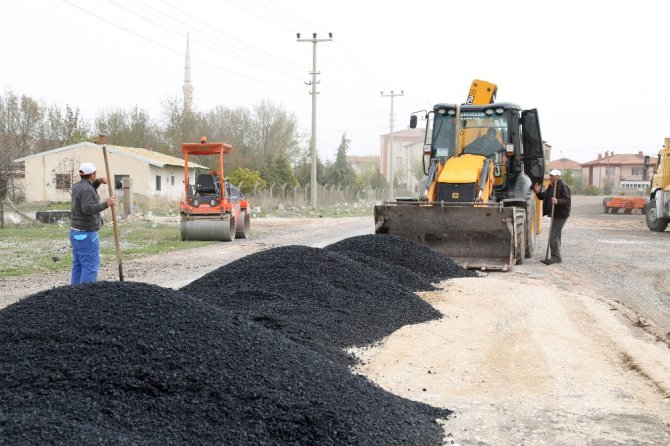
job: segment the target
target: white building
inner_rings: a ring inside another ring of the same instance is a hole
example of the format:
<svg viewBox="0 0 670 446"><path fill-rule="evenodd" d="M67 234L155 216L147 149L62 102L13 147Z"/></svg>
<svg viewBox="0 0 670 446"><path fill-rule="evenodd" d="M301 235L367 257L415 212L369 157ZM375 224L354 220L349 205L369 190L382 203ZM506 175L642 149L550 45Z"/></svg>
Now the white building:
<svg viewBox="0 0 670 446"><path fill-rule="evenodd" d="M91 162L96 166L98 175L107 177L102 146L88 142L83 142L16 159L17 163L23 162L25 166L25 174L24 189L26 201L38 202L47 201L69 201L72 183L79 180L78 170L81 162ZM122 187L122 178L133 178L133 193L147 197L161 197L178 200L183 196L184 163L183 159L144 149L107 145L107 150L110 174L114 189L120 191ZM189 161L189 178L196 179L196 171L208 167ZM98 192L102 200L108 196L108 187L99 187Z"/></svg>

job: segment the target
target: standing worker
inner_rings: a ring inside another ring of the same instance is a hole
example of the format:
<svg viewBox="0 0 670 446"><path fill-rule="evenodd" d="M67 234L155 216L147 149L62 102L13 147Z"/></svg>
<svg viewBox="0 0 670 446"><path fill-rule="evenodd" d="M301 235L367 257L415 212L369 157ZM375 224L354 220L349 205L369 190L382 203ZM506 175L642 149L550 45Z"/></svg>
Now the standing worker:
<svg viewBox="0 0 670 446"><path fill-rule="evenodd" d="M91 163L84 163L80 165L79 173L81 180L72 187L70 242L72 246L73 258L73 263L71 281L72 285L96 281L99 267L99 248L100 244L98 232L102 225L101 212L116 203L116 199L113 195L101 203L97 190L100 184L108 184L105 177L96 178L96 167Z"/></svg>
<svg viewBox="0 0 670 446"><path fill-rule="evenodd" d="M569 188L561 179L561 174L560 170L554 169L550 171L550 186L543 192L541 192L541 184L535 184L534 189L539 199L543 201L543 215L552 217L551 230L549 236L549 245L551 252L551 257L542 263L548 264L561 263L562 259L560 250L561 244L561 232L569 216L571 208L571 192Z"/></svg>

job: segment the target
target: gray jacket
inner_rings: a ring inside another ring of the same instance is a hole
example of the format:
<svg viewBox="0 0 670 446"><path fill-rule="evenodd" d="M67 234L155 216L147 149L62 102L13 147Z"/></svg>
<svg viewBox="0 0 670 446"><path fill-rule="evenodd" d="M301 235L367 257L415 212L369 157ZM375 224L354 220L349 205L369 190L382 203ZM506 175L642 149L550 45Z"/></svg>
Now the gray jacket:
<svg viewBox="0 0 670 446"><path fill-rule="evenodd" d="M79 182L75 183L72 188L71 215L71 226L76 229L87 231L98 231L102 226L102 219L100 213L109 206L106 201L101 202L96 190L100 183L96 180L92 185L87 179L83 178Z"/></svg>

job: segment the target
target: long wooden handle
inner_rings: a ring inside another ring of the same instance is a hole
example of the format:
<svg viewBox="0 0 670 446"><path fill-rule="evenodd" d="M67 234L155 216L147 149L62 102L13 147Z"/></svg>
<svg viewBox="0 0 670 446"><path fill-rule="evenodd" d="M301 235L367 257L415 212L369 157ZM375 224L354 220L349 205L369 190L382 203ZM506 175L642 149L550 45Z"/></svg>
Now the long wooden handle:
<svg viewBox="0 0 670 446"><path fill-rule="evenodd" d="M124 281L123 274L119 240L118 229L116 219L115 205L110 206L112 215L112 219L114 232L116 253L117 261L118 262L119 278L120 281ZM110 174L107 152L105 144L102 146L106 170L109 195L111 198L113 195L113 191L112 180Z"/></svg>
<svg viewBox="0 0 670 446"><path fill-rule="evenodd" d="M551 215L550 225L549 230L547 248L545 259L549 259L550 240L551 236L551 231L553 226L554 218L554 213L555 205L552 199ZM551 198L556 198L557 181L553 186L553 197Z"/></svg>

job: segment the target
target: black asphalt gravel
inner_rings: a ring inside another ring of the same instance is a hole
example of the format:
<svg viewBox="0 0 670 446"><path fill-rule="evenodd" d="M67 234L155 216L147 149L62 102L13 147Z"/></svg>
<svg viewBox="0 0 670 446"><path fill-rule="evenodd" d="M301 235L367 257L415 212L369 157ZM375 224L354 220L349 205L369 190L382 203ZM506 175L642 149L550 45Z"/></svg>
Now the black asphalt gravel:
<svg viewBox="0 0 670 446"><path fill-rule="evenodd" d="M351 365L356 361L342 350L348 347L366 346L379 341L403 326L438 319L443 315L393 278L348 257L329 250L293 245L275 248L253 254L223 266L190 283L180 290L232 311L237 315L257 322L325 355L330 359Z"/></svg>
<svg viewBox="0 0 670 446"><path fill-rule="evenodd" d="M77 445L81 444L146 445L221 445L442 445L443 433L434 418L445 418L449 412L396 397L317 353L228 310L174 290L132 282L103 282L58 288L40 293L0 310L0 445ZM347 311L336 299L348 297L346 282L358 276L342 267L342 262L352 262L325 250L322 257L308 250L289 248L277 253L273 266L271 254L237 262L230 268L258 285L289 276L282 283L292 284L281 295L297 298L308 295L334 314L341 310L343 322L354 316L353 311L373 307L357 306ZM388 302L405 302L392 292L395 288L379 285L374 274L360 267L372 285L359 287L361 301L385 306L371 288L386 289ZM235 290L243 280L216 283L228 274L211 274L212 291ZM316 258L322 261L301 271L302 281L291 269ZM311 278L315 272L325 275L319 282ZM204 281L192 291L206 292ZM269 291L264 296L270 300L281 297ZM415 309L406 303L392 308ZM391 320L388 326L401 323L401 318ZM306 285L307 291L292 293Z"/></svg>
<svg viewBox="0 0 670 446"><path fill-rule="evenodd" d="M466 269L457 264L447 257L433 251L426 247L408 239L394 235L380 234L351 237L332 244L324 248L336 252L355 252L378 259L393 266L405 268L426 278L427 282L436 282L452 278L467 277L478 277L477 273Z"/></svg>

